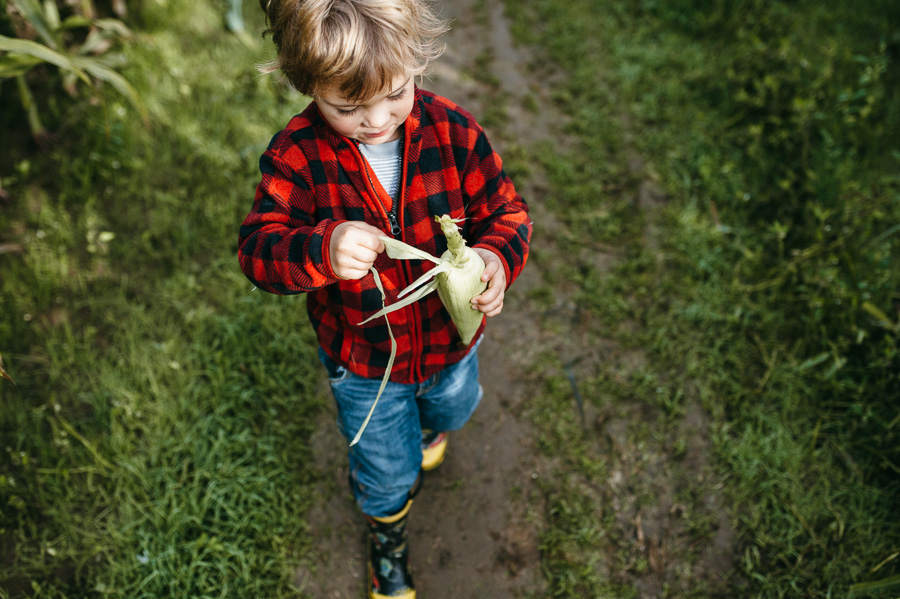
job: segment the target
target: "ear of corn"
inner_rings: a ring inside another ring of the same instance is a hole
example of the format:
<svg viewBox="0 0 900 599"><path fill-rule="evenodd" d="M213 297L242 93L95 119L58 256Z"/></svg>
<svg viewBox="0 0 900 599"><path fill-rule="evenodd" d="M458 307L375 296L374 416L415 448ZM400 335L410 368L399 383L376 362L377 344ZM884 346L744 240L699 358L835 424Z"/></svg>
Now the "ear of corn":
<svg viewBox="0 0 900 599"><path fill-rule="evenodd" d="M454 220L448 215L436 217L447 240L448 248L439 259L423 251L391 238L382 237L388 256L395 259L421 259L433 262L437 265L397 295L403 299L377 312L360 324L364 324L417 301L435 289L457 328L463 343L469 344L483 321L483 314L471 308L471 299L482 293L488 285L480 279L486 266L480 256L466 244Z"/></svg>
<svg viewBox="0 0 900 599"><path fill-rule="evenodd" d="M483 321L484 315L472 308L471 299L481 294L486 288L487 284L481 280L485 265L480 256L472 249L468 248L455 223L447 214L437 219L448 241L448 249L440 258L451 267L437 274L437 291L459 332L463 344L469 344Z"/></svg>
<svg viewBox="0 0 900 599"><path fill-rule="evenodd" d="M398 294L398 301L378 311L360 324L364 324L372 320L386 315L418 300L436 290L455 325L464 344L469 344L480 326L484 317L482 313L472 308L471 299L482 293L488 285L480 279L486 266L480 256L467 245L458 229L457 222L448 215L435 218L447 239L448 249L439 259L421 250L392 238L381 237L389 257L396 259L418 259L432 261L436 265ZM380 389L366 418L350 445L354 445L358 442L372 415L389 377L396 353L396 344L388 322L388 330L392 344L391 356ZM372 267L372 272L383 300L385 296L377 271Z"/></svg>

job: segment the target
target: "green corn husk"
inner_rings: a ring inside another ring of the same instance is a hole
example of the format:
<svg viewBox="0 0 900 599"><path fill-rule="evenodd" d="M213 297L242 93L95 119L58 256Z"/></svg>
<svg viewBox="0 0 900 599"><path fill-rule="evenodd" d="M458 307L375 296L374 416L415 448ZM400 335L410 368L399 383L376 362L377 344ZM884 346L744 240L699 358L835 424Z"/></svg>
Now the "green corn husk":
<svg viewBox="0 0 900 599"><path fill-rule="evenodd" d="M488 284L480 279L486 266L480 256L473 250L467 247L455 223L445 214L439 221L448 243L448 249L440 258L453 267L436 275L438 294L457 328L463 344L468 345L479 328L484 318L482 313L472 308L471 300L482 293Z"/></svg>
<svg viewBox="0 0 900 599"><path fill-rule="evenodd" d="M404 299L382 309L361 323L366 323L415 302L436 289L457 328L463 343L468 345L479 328L484 317L482 313L472 309L471 299L481 294L488 285L480 279L486 265L476 252L467 246L454 220L448 215L435 218L447 238L448 248L440 258L436 258L423 251L391 238L382 237L388 256L394 259L422 259L434 262L436 266L406 288L397 296Z"/></svg>

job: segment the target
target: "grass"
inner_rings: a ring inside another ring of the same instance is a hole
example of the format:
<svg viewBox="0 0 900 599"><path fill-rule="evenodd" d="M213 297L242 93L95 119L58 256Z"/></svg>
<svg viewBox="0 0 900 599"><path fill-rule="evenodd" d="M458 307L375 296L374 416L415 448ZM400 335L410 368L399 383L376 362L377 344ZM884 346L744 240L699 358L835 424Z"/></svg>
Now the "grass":
<svg viewBox="0 0 900 599"><path fill-rule="evenodd" d="M3 172L4 187L12 192L12 209L3 208L2 226L24 249L0 256L3 271L0 336L5 363L18 385L2 385L2 476L0 482L1 595L7 597L297 596L292 570L312 543L303 515L312 502L308 443L310 422L321 405L314 347L302 298L277 298L255 291L236 267L237 226L250 204L258 157L272 134L305 102L251 69L265 54L225 33L218 10L207 3L148 3L141 9L139 41L128 48L129 66L124 71L145 98L153 124L146 130L122 101L110 93L99 112L77 104L57 115L56 128L71 136L48 158L22 154L13 172Z"/></svg>
<svg viewBox="0 0 900 599"><path fill-rule="evenodd" d="M517 38L538 48L537 76L554 81L550 101L567 119L565 143L532 148L507 138L506 165L517 180L541 176L550 192L541 200L557 222L551 246L531 256L547 280L528 299L545 311L543 326L599 349L597 364L542 355L531 414L538 426L537 444L556 472L540 478L543 567L551 597L841 596L853 584L897 575L897 370L896 288L898 197L895 82L898 14L889 2L870 6L747 1L730 13L723 3L506 1ZM6 199L0 197L0 352L17 385L0 382L0 597L296 597L293 569L313 550L305 514L316 498L308 466L310 425L325 399L316 392L320 375L301 297L277 298L252 289L235 265L237 225L249 207L260 151L304 100L248 67L268 56L225 32L221 8L208 2L143 2L124 72L145 98L152 125L145 129L123 99L109 93L98 107L81 99L49 98L44 122L62 137L48 153L14 143L0 167ZM512 98L483 72L494 56L485 51L471 75L493 93L485 119L503 135ZM726 571L713 570L704 549L728 529L735 533ZM679 569L660 573L659 555L650 549L663 530ZM0 93L4 124L11 124L14 90ZM525 99L525 115L543 114L533 89ZM573 406L573 379L583 399L584 420ZM557 288L570 290L571 305L559 310ZM601 269L595 259L604 251L616 257ZM486 27L491 15L481 6L475 22Z"/></svg>
<svg viewBox="0 0 900 599"><path fill-rule="evenodd" d="M895 436L897 339L863 314L863 302L896 307L896 277L886 264L899 250L890 225L897 218L896 143L884 135L897 121L897 106L884 75L896 63L897 11L861 11L844 4L745 3L730 10L718 3L547 2L507 4L519 40L544 47L549 60L537 68L567 73L567 84L555 94L579 143L572 153L549 151L540 159L549 179L554 217L565 223L573 241L555 240L574 259L557 271L557 282L578 281L574 298L582 314L590 314L595 339L611 339L644 357L645 372L618 384L615 364L598 367L596 403L602 414L637 401L646 404L661 450L688 453L687 439L677 431L677 423L695 401L709 414L718 474L726 483L741 552L724 594L761 597L840 595L855 583L895 574L897 525ZM622 527L601 525L584 510L574 521L597 523L592 538L583 540L565 524L551 519L549 575L554 596L606 596L617 574L597 577L588 567L610 553L595 539ZM567 456L573 466L586 444L572 424L562 435L544 426L547 454ZM577 250L590 243L626 248L611 273L590 268L590 256ZM583 486L594 478L585 474L581 484L551 492L551 508L597 494ZM571 391L560 385L548 388L535 421L543 423ZM666 597L715 594L701 579L665 590ZM639 207L649 188L656 205ZM711 532L700 517L698 539ZM850 238L880 242L865 248ZM829 153L817 155L817 137Z"/></svg>

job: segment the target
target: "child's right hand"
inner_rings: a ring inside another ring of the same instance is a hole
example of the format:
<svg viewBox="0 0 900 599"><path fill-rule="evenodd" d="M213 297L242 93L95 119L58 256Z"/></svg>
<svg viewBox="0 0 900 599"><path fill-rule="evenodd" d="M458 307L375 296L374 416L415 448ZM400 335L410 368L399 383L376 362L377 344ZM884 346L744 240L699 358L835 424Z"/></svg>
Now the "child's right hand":
<svg viewBox="0 0 900 599"><path fill-rule="evenodd" d="M379 236L386 235L382 231L366 223L359 221L345 221L335 227L332 233L329 247L332 271L341 279L353 280L362 278L368 273L379 253L384 251L385 247Z"/></svg>

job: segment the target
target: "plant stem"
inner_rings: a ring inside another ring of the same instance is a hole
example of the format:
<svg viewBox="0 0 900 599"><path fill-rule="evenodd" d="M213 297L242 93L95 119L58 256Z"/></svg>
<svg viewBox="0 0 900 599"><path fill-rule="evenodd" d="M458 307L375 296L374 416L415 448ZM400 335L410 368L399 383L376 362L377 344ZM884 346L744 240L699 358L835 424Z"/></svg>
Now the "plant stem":
<svg viewBox="0 0 900 599"><path fill-rule="evenodd" d="M27 115L29 124L33 136L37 141L46 136L47 132L40 119L35 100L25 80L24 75L19 75L16 78L19 91L21 104Z"/></svg>
<svg viewBox="0 0 900 599"><path fill-rule="evenodd" d="M91 19L96 18L96 13L93 2L92 0L81 0L81 9L84 17Z"/></svg>

